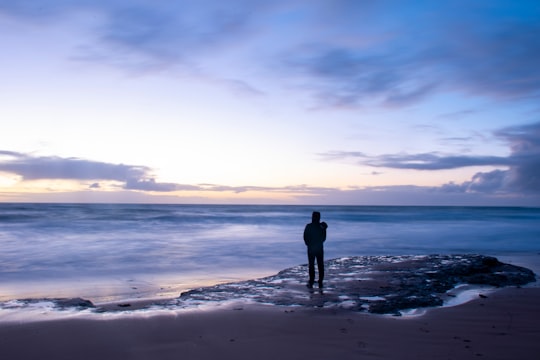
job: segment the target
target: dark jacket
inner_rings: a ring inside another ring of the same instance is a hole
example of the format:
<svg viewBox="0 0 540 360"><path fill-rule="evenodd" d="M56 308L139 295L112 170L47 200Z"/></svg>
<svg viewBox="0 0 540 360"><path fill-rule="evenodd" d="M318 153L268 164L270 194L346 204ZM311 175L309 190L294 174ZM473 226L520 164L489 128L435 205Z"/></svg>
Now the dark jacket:
<svg viewBox="0 0 540 360"><path fill-rule="evenodd" d="M323 244L326 239L326 227L321 223L310 223L306 225L303 236L305 243L310 251L323 251Z"/></svg>

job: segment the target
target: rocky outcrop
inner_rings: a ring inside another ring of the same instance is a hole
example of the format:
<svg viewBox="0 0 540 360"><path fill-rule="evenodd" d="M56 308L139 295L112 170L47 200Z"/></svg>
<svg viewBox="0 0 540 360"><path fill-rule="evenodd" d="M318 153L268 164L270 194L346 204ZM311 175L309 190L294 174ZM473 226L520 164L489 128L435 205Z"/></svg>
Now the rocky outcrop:
<svg viewBox="0 0 540 360"><path fill-rule="evenodd" d="M429 255L427 256L381 256L349 257L330 260L325 263L327 271L324 288L312 290L306 288L307 265L302 265L284 270L273 276L260 279L219 285L191 290L182 294L177 301L177 305L186 307L211 302L222 302L238 300L289 306L320 307L330 307L382 314L399 314L401 310L443 305L442 295L461 284L483 285L496 287L519 286L535 281L535 274L529 269L499 262L496 258L479 255Z"/></svg>
<svg viewBox="0 0 540 360"><path fill-rule="evenodd" d="M54 299L55 306L61 309L74 308L80 309L95 308L94 304L90 301L85 299L79 298L68 298L64 299Z"/></svg>

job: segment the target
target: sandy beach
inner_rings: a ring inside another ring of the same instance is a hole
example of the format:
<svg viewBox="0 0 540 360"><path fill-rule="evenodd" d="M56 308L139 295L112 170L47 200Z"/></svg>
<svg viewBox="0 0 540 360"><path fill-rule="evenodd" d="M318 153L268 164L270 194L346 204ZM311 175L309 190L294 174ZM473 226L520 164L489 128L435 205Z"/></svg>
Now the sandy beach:
<svg viewBox="0 0 540 360"><path fill-rule="evenodd" d="M512 288L503 289L458 306L431 309L424 315L413 317L395 317L322 309L313 309L270 306L252 306L221 308L206 311L198 310L167 316L135 317L111 320L87 320L81 319L5 324L0 325L0 347L3 359L215 359L354 359L372 358L393 359L536 359L540 350L540 288Z"/></svg>

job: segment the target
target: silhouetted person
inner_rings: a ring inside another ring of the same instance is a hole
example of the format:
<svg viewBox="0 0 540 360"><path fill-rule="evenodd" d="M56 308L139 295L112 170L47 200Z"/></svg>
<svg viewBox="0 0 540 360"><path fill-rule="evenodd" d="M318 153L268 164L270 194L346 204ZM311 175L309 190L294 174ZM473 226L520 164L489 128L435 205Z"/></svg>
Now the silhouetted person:
<svg viewBox="0 0 540 360"><path fill-rule="evenodd" d="M328 226L325 222L320 223L320 212L313 212L312 217L312 222L306 225L303 236L307 248L309 272L308 288L312 288L315 280L315 258L317 261L318 273L319 277L318 282L319 288L323 288L324 270L324 253L323 244L326 239L326 230Z"/></svg>

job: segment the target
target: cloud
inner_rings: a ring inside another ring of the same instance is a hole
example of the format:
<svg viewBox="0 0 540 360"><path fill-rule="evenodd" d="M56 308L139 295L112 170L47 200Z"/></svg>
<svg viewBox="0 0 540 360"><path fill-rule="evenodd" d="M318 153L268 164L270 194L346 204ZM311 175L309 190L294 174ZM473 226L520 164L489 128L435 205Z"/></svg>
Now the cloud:
<svg viewBox="0 0 540 360"><path fill-rule="evenodd" d="M507 142L511 150L510 155L506 157L494 156L475 156L447 155L436 153L408 154L386 154L378 156L369 156L362 152L334 151L320 154L323 158L333 161L353 158L360 164L380 168L404 169L430 171L452 169L475 166L486 166L505 167L505 170L499 169L488 172L480 172L474 175L471 180L461 184L449 183L444 185L439 189L445 192L471 192L494 193L540 193L540 122L530 124L510 127L496 131L495 135Z"/></svg>
<svg viewBox="0 0 540 360"><path fill-rule="evenodd" d="M107 1L83 0L32 0L10 1L0 0L0 13L32 21L51 22L63 17L67 17L74 13L91 13L95 19L99 19L98 25L91 29L95 42L80 49L93 49L90 53L81 55L77 59L89 59L105 61L124 66L126 61L154 67L185 65L193 59L195 54L200 54L206 51L216 52L226 46L241 42L241 39L251 34L250 21L254 12L263 6L265 2L241 0L226 2L219 2L208 0L187 0L180 2L160 2L140 0L131 1L111 0Z"/></svg>
<svg viewBox="0 0 540 360"><path fill-rule="evenodd" d="M540 56L540 25L537 20L540 9L532 2L498 2L494 4L474 4L467 2L408 4L408 9L397 15L402 7L396 2L390 1L355 9L348 5L341 7L341 25L330 21L322 14L318 26L329 29L327 37L311 38L287 51L283 61L293 76L311 90L318 100L332 106L355 106L375 103L386 106L402 106L416 103L438 91L457 92L501 99L540 97L540 69L535 62ZM346 20L354 16L346 13L355 12L356 22ZM341 39L357 39L356 42ZM362 26L357 25L361 17Z"/></svg>
<svg viewBox="0 0 540 360"><path fill-rule="evenodd" d="M0 171L14 173L20 176L25 180L52 179L93 180L107 180L126 181L127 179L143 177L150 169L143 166L133 166L121 164L112 164L87 160L76 158L63 158L55 156L44 156L38 157L16 152L0 150Z"/></svg>
<svg viewBox="0 0 540 360"><path fill-rule="evenodd" d="M508 188L508 170L495 170L490 172L480 172L475 174L470 181L467 181L461 184L456 184L452 182L442 185L440 189L442 192L455 193L490 193L494 194L507 192Z"/></svg>
<svg viewBox="0 0 540 360"><path fill-rule="evenodd" d="M163 3L157 6L155 2L140 2L126 6L117 6L101 10L106 12L106 22L101 28L100 38L105 45L115 47L122 51L128 51L135 55L141 55L154 62L165 64L176 64L192 58L194 54L207 51L217 52L222 46L229 45L239 41L250 34L249 28L250 10L256 5L241 1L237 1L232 7L227 3L203 1L185 1L181 3Z"/></svg>
<svg viewBox="0 0 540 360"><path fill-rule="evenodd" d="M69 0L22 0L18 1L0 0L0 12L14 16L36 20L43 19L48 19L55 18L58 14L63 13L68 9L73 8L77 1ZM79 3L82 5L89 2L87 1L83 0Z"/></svg>
<svg viewBox="0 0 540 360"><path fill-rule="evenodd" d="M536 205L540 198L540 190L537 176L533 182L529 176L538 172L537 162L509 166L509 170L496 170L489 172L479 172L469 181L459 184L449 183L439 187L428 187L407 185L391 186L336 188L310 186L305 184L279 187L246 185L234 186L215 184L185 184L156 181L151 175L151 168L143 166L104 163L75 158L47 157L34 156L17 152L0 150L0 171L19 175L23 180L58 179L78 180L84 182L89 180L93 181L88 187L89 192L55 191L29 195L20 193L17 197L30 201L41 199L48 201L72 201L73 197L90 201L104 201L100 194L107 194L107 199L118 199L122 201L175 202L180 192L185 192L188 199L197 202L210 202L212 198L204 198L203 193L226 193L230 194L253 193L250 198L241 197L242 201L264 202L272 200L267 197L257 198L257 194L279 194L287 196L279 202L303 204L331 204L428 205ZM539 136L532 136L530 131L538 131L540 124L509 128L500 131L501 136L507 136L516 147L516 153L520 156L538 151L538 146L531 148L531 144L538 144ZM116 191L101 191L100 181L116 181L120 183ZM227 201L232 203L240 200L230 196ZM5 198L13 198L13 193L5 193ZM335 152L333 156L334 161L339 154ZM513 196L526 193L526 196ZM131 197L130 193L139 195Z"/></svg>
<svg viewBox="0 0 540 360"><path fill-rule="evenodd" d="M213 184L199 184L196 188L200 191L235 192L233 193L256 192L287 193L302 194L319 194L324 192L334 190L331 188L320 187L316 187L305 185L298 185L278 187L256 186L229 186Z"/></svg>
<svg viewBox="0 0 540 360"><path fill-rule="evenodd" d="M10 151L0 151L0 171L17 174L24 180L55 180L55 179L84 181L88 180L115 181L124 183L124 188L130 190L155 191L161 192L166 191L189 190L190 186L183 186L176 184L160 183L151 178L151 168L144 166L113 164L76 158L64 158L56 156L36 156ZM95 182L90 185L90 189L100 189L100 182Z"/></svg>
<svg viewBox="0 0 540 360"><path fill-rule="evenodd" d="M389 154L377 156L369 156L361 152L347 152L333 151L319 155L329 159L339 159L354 158L358 159L360 164L377 167L400 169L425 170L438 170L453 169L474 166L507 166L512 164L514 160L506 157L488 156L450 156L437 153L407 154Z"/></svg>
<svg viewBox="0 0 540 360"><path fill-rule="evenodd" d="M32 0L10 1L0 0L0 16L5 15L24 21L43 26L58 26L63 20L80 16L85 20L78 23L83 29L86 36L73 48L68 60L85 65L109 66L132 75L152 75L165 72L170 75L185 77L214 85L241 96L258 96L265 93L252 84L253 78L241 74L242 65L236 66L233 72L214 69L213 64L221 65L212 59L227 55L236 48L242 48L246 41L258 33L254 15L274 6L265 1L235 0L224 2L209 0L160 1L140 0L128 1L116 0ZM73 21L67 26L73 26Z"/></svg>
<svg viewBox="0 0 540 360"><path fill-rule="evenodd" d="M340 160L348 158L359 158L363 159L368 157L368 155L363 152L355 151L330 151L323 153L319 153L318 155L328 160Z"/></svg>
<svg viewBox="0 0 540 360"><path fill-rule="evenodd" d="M12 173L21 177L23 181L34 180L55 180L98 181L115 181L123 183L122 188L126 190L167 193L180 192L230 192L234 193L259 192L308 195L318 194L333 190L329 188L300 185L277 187L253 186L231 186L215 184L185 184L156 181L151 172L151 168L144 166L106 163L76 158L65 158L54 156L34 156L12 151L0 150L0 172ZM101 187L99 182L94 182L88 187L98 191Z"/></svg>
<svg viewBox="0 0 540 360"><path fill-rule="evenodd" d="M509 127L496 132L496 135L504 139L510 144L511 152L510 158L515 161L515 165L511 166L508 172L509 181L511 185L520 191L525 192L535 192L540 193L540 122L521 126Z"/></svg>
<svg viewBox="0 0 540 360"><path fill-rule="evenodd" d="M192 73L205 72L207 63L235 49L243 49L235 54L243 63L258 67L266 61L272 64L268 75L287 86L294 78L322 104L333 106L354 106L374 103L392 107L414 104L439 91L458 92L498 98L538 97L540 93L540 69L535 62L540 56L540 25L537 20L540 11L534 1L501 1L478 4L467 1L402 3L398 1L363 2L343 0L329 1L274 1L232 0L228 1L190 0L175 2L100 0L0 0L0 13L33 22L53 22L76 13L90 13L97 19L88 32L93 34L93 40L81 47L76 59L104 63L141 72L175 68ZM220 73L213 78L230 79L231 73ZM263 48L264 60L251 54L261 53ZM275 35L284 33L277 42Z"/></svg>
<svg viewBox="0 0 540 360"><path fill-rule="evenodd" d="M489 172L480 172L474 175L471 180L457 186L453 184L448 184L443 186L443 190L450 190L466 192L505 193L540 194L540 122L532 124L505 128L495 133L499 137L507 141L511 149L511 154L508 156L509 166L507 170L496 170Z"/></svg>
<svg viewBox="0 0 540 360"><path fill-rule="evenodd" d="M192 190L200 190L197 186L186 185L182 185L174 183L162 183L156 182L154 178L146 179L128 178L125 184L124 189L131 190L135 190L155 192L168 192Z"/></svg>
<svg viewBox="0 0 540 360"><path fill-rule="evenodd" d="M488 156L447 156L434 153L422 153L424 154L404 155L384 155L372 160L368 160L364 163L371 166L401 169L428 170L439 170L452 169L475 166L506 166L512 164L512 159L504 157Z"/></svg>
<svg viewBox="0 0 540 360"><path fill-rule="evenodd" d="M325 46L318 46L294 51L286 61L289 68L301 74L307 75L307 80L314 89L319 100L335 106L342 106L363 104L369 102L376 102L391 106L399 106L418 101L428 95L435 89L436 85L429 77L421 75L422 69L410 70L411 65L414 65L414 59L407 59L406 56L387 53L378 54L376 49L372 50L338 47L330 44Z"/></svg>
<svg viewBox="0 0 540 360"><path fill-rule="evenodd" d="M537 206L540 202L540 194L526 194L528 195L492 193L484 192L444 191L439 187L432 187L408 185L394 186L379 186L345 190L339 189L322 193L317 196L304 197L296 200L297 203L318 205L323 204L356 205L384 205L393 206L397 205L408 206Z"/></svg>
<svg viewBox="0 0 540 360"><path fill-rule="evenodd" d="M453 68L452 73L456 76L455 83L466 91L497 97L539 96L540 87L540 71L535 61L540 55L540 45L537 40L540 35L540 25L513 21L493 27L490 32L483 32L472 29L466 32L458 32L457 36L462 36L467 41L459 41L453 38L453 45L450 49L454 55L450 57L449 68Z"/></svg>

